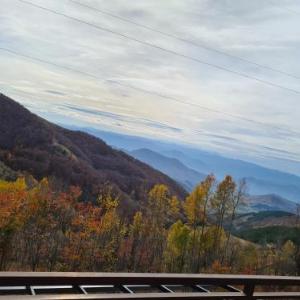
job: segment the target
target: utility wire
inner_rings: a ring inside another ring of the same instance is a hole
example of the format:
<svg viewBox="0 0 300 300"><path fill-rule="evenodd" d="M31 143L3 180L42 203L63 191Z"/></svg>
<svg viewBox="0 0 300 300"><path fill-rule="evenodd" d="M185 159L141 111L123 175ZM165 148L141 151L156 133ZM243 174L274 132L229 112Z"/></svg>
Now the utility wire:
<svg viewBox="0 0 300 300"><path fill-rule="evenodd" d="M220 70L227 72L249 79L253 80L260 83L281 89L297 94L300 94L300 91L292 88L287 87L265 80L243 73L229 69L225 67L204 61L197 58L186 55L169 49L164 48L158 45L132 37L122 33L100 26L71 16L33 3L29 1L23 0L17 0L17 1L48 12L64 17L85 25L89 26L101 31L107 32L120 37L133 41L146 46L160 50L166 53L172 54L175 56L183 58L192 61Z"/></svg>
<svg viewBox="0 0 300 300"><path fill-rule="evenodd" d="M275 4L276 3L271 0L267 1L274 7L280 10L284 11L297 15L299 15L299 12L293 10L288 7Z"/></svg>
<svg viewBox="0 0 300 300"><path fill-rule="evenodd" d="M96 75L86 72L85 72L59 64L51 62L51 61L38 58L34 56L25 54L17 51L2 47L0 47L0 51L3 51L14 55L23 58L49 65L65 70L80 74L96 80L108 83L117 85L147 94L148 94L182 104L199 108L202 110L222 115L228 116L232 118L241 120L250 123L257 125L261 125L282 131L288 132L292 134L300 134L299 132L293 131L289 129L285 129L279 126L274 125L255 120L238 115L211 108L195 103L191 101L184 101L178 98L164 94L149 90L141 88L122 82L114 80L105 79L101 78Z"/></svg>
<svg viewBox="0 0 300 300"><path fill-rule="evenodd" d="M73 72L78 73L82 75L89 76L89 77L94 79L98 79L97 77L92 74L75 69L74 69L70 67L58 64L53 62L48 62L50 61L42 59L26 54L22 53L18 51L17 51L2 47L0 47L0 50L3 51L13 54L17 56L21 57L46 64L62 69Z"/></svg>
<svg viewBox="0 0 300 300"><path fill-rule="evenodd" d="M33 97L35 96L33 94L29 92L27 92L23 91L25 90L21 90L13 88L16 91L12 93L14 93L28 97L28 96ZM209 131L204 130L203 133L201 130L200 132L197 130L192 130L192 133L197 135L200 133L203 135L210 137L214 134L213 133ZM250 146L257 146L261 148L265 148L265 146L261 145L254 144L249 142L245 142L240 140L236 140L241 143L241 145L245 147ZM278 148L274 148L268 151L273 151L282 152L283 150ZM163 125L172 126L171 124L170 124L165 124ZM293 159L297 162L299 162L296 157L296 159ZM150 120L150 121L155 122L154 120ZM222 135L220 135L223 137L226 137ZM1 95L1 91L0 93Z"/></svg>
<svg viewBox="0 0 300 300"><path fill-rule="evenodd" d="M187 43L199 48L229 57L229 58L236 59L243 62L254 65L258 67L266 69L296 79L300 79L300 77L290 73L268 66L234 55L218 49L208 46L203 43L196 42L173 34L171 33L165 32L149 26L131 20L104 10L87 5L82 3L75 0L68 0L77 5L97 12L98 13L120 20L128 23L148 30L162 35L179 41L185 43Z"/></svg>

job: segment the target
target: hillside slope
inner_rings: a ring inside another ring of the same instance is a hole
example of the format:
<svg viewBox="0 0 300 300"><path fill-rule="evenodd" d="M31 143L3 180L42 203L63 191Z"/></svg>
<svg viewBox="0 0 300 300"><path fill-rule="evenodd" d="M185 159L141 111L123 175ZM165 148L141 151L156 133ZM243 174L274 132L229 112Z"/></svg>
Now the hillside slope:
<svg viewBox="0 0 300 300"><path fill-rule="evenodd" d="M233 225L235 230L243 230L257 228L277 226L293 227L297 227L299 224L299 217L296 215L288 212L280 211L264 211L256 213L250 213L238 215L234 221Z"/></svg>
<svg viewBox="0 0 300 300"><path fill-rule="evenodd" d="M62 186L77 185L83 189L85 196L94 196L108 183L112 186L114 191L124 199L143 200L147 191L155 184L160 183L166 184L172 192L182 199L186 194L185 190L177 183L165 175L121 151L115 150L101 140L86 133L68 130L53 124L35 115L13 100L0 93L0 161L12 170L30 173L38 179L46 176L55 178Z"/></svg>
<svg viewBox="0 0 300 300"><path fill-rule="evenodd" d="M138 159L157 169L175 180L183 185L186 189L191 190L207 176L198 172L190 168L186 167L183 163L178 160L174 158L170 158L148 149L140 149L129 152L129 154Z"/></svg>
<svg viewBox="0 0 300 300"><path fill-rule="evenodd" d="M267 194L269 195L250 196L246 197L245 202L245 203L248 207L250 211L254 212L265 211L283 211L292 213L296 213L297 211L297 204L284 198L277 195L271 194Z"/></svg>
<svg viewBox="0 0 300 300"><path fill-rule="evenodd" d="M254 195L275 194L295 202L300 202L300 177L292 174L268 168L249 162L221 156L219 154L206 151L200 149L192 148L182 144L176 144L169 142L146 138L102 131L94 128L81 128L82 131L88 132L104 140L110 145L116 148L123 149L130 151L137 149L146 148L153 151L170 158L174 158L178 160L186 166L202 174L208 174L213 173L220 181L225 175L230 174L237 180L243 178L247 178L247 189L250 195Z"/></svg>

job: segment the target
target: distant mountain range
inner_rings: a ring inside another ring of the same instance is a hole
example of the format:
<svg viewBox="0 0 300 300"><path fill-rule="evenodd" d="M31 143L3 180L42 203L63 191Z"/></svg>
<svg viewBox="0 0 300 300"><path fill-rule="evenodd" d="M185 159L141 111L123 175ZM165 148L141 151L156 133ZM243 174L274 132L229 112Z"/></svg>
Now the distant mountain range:
<svg viewBox="0 0 300 300"><path fill-rule="evenodd" d="M186 166L179 160L175 158L170 158L148 149L139 149L132 151L128 151L129 154L138 159L144 162L158 170L166 174L175 180L183 185L189 191L193 189L195 185L202 181L206 176L205 174L202 174Z"/></svg>
<svg viewBox="0 0 300 300"><path fill-rule="evenodd" d="M253 195L272 194L276 194L293 201L300 202L300 177L290 174L270 169L251 163L227 158L214 154L210 154L200 151L195 150L177 151L171 151L162 152L170 157L177 158L189 167L193 167L196 171L200 171L203 173L214 173L219 180L228 174L233 176L237 180L245 178L247 183L248 192Z"/></svg>
<svg viewBox="0 0 300 300"><path fill-rule="evenodd" d="M186 196L186 191L177 183L166 175L158 171L123 152L112 148L99 138L83 132L69 130L53 124L35 115L13 100L0 94L0 174L3 178L14 177L18 173L30 174L39 179L46 177L54 178L58 186L62 187L72 185L80 186L83 191L83 197L88 198L95 195L109 184L115 193L128 204L135 205L131 200L136 201L145 199L147 193L156 183L166 184L172 192L182 199Z"/></svg>
<svg viewBox="0 0 300 300"><path fill-rule="evenodd" d="M138 150L129 151L129 154L166 174L180 183L188 190L190 191L207 176L189 168L178 159L165 156L148 149L140 149ZM240 211L248 212L273 211L283 211L292 213L296 213L297 209L297 204L294 202L281 197L275 194L268 194L264 195L248 195L245 199L245 205L241 205Z"/></svg>
<svg viewBox="0 0 300 300"><path fill-rule="evenodd" d="M233 225L236 230L241 230L265 227L276 226L294 227L298 226L299 222L299 217L292 213L281 211L273 210L275 211L263 211L254 213L254 212L249 213L240 215L235 218Z"/></svg>
<svg viewBox="0 0 300 300"><path fill-rule="evenodd" d="M154 167L169 175L179 182L189 190L196 181L198 175L200 179L205 174L214 173L217 179L221 180L225 175L230 174L237 180L244 178L247 180L248 193L252 195L266 195L275 194L295 202L300 202L300 177L295 175L267 168L248 162L221 156L217 154L197 149L182 145L145 138L101 131L91 128L80 128L83 130L103 139L112 146L119 149L124 149L129 152L133 151L133 155L137 157L141 160L148 163ZM174 175L170 166L170 159L175 159L177 170L184 165L181 175L176 171Z"/></svg>
<svg viewBox="0 0 300 300"><path fill-rule="evenodd" d="M241 206L241 211L247 212L252 211L250 212L272 211L282 211L291 213L295 214L297 211L297 206L299 205L292 201L290 201L277 195L271 194L267 194L269 195L258 195L260 196L251 195L246 197L245 202L246 206Z"/></svg>
<svg viewBox="0 0 300 300"><path fill-rule="evenodd" d="M182 199L186 196L186 190L191 191L195 185L202 181L207 174L214 173L219 180L229 173L236 179L247 178L248 190L247 205L243 208L245 212L271 211L278 210L295 213L297 207L295 202L299 202L300 188L300 177L266 168L247 162L223 157L217 154L176 144L132 136L123 135L96 130L92 128L78 128L74 127L67 129L53 124L33 114L22 106L0 93L0 178L13 179L20 173L31 174L38 179L45 177L54 178L61 186L78 185L82 188L84 196L94 195L109 183L117 194L133 206L136 205L131 200L136 201L144 199L147 191L156 183L167 184L172 192ZM104 140L112 146L107 145Z"/></svg>

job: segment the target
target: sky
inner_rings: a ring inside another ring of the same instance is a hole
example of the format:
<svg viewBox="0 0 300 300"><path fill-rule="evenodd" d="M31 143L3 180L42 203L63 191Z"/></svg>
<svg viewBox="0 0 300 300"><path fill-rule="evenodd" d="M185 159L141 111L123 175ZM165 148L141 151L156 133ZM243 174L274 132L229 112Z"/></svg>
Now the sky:
<svg viewBox="0 0 300 300"><path fill-rule="evenodd" d="M242 159L276 169L300 175L300 62L299 58L300 40L300 3L293 0L141 0L137 1L115 0L27 0L32 3L51 10L41 9L19 0L1 0L0 17L0 91L20 102L32 111L53 122L81 127L87 127L187 144L230 157Z"/></svg>

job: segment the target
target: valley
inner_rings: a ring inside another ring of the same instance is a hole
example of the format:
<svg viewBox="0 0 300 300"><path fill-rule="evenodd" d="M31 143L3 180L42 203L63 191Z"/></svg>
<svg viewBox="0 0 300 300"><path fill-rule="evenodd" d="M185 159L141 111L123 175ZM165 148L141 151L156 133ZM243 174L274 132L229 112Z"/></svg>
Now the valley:
<svg viewBox="0 0 300 300"><path fill-rule="evenodd" d="M298 176L267 169L250 163L226 158L199 150L186 148L174 145L135 137L119 136L104 132L101 140L94 130L66 128L53 124L35 115L10 98L0 94L0 127L2 133L0 137L0 225L3 243L0 247L0 269L9 269L11 265L32 270L62 270L67 271L128 270L142 272L214 272L261 273L272 272L269 262L277 266L279 257L292 253L296 260L288 261L291 272L298 272L299 220L298 204L283 197L292 184L297 192ZM261 183L268 181L263 190L270 194L257 195L250 179L253 175ZM275 186L280 195L273 194ZM267 255L269 264L264 263Z"/></svg>

